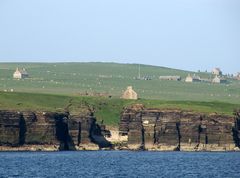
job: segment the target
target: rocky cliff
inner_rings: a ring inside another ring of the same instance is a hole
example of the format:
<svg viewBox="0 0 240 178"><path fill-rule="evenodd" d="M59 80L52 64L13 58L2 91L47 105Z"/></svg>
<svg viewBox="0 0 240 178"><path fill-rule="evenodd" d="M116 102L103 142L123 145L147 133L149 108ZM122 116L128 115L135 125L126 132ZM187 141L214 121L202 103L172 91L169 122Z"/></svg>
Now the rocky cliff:
<svg viewBox="0 0 240 178"><path fill-rule="evenodd" d="M235 117L232 117L215 114L205 115L207 114L196 113L187 111L173 110L153 109L145 108L141 105L135 105L124 109L121 117L119 131L120 135L128 135L128 149L135 149L158 150L171 150L194 151L227 151L239 149L240 143L240 111L235 111Z"/></svg>
<svg viewBox="0 0 240 178"><path fill-rule="evenodd" d="M156 109L146 108L142 105L133 105L133 106L125 108L120 119L119 134L125 137L121 143L119 138L110 140L116 144L116 149L127 149L136 150L140 149L170 151L174 150L189 151L226 151L239 150L240 144L240 111L235 111L235 115L231 117L217 114L206 114L187 111L164 109ZM2 110L0 112L0 150L97 150L103 148L112 148L112 145L103 135L110 135L104 125L98 125L92 112L82 113L62 112L36 112L26 111L22 112ZM127 139L127 145L124 143Z"/></svg>
<svg viewBox="0 0 240 178"><path fill-rule="evenodd" d="M35 148L42 149L49 148L52 150L65 150L88 149L96 149L104 147L111 147L111 144L104 138L101 127L97 123L96 125L96 120L92 113L83 116L81 115L71 114L67 112L66 113L46 112L21 112L1 110L0 113L0 146L7 149L16 148L30 150Z"/></svg>

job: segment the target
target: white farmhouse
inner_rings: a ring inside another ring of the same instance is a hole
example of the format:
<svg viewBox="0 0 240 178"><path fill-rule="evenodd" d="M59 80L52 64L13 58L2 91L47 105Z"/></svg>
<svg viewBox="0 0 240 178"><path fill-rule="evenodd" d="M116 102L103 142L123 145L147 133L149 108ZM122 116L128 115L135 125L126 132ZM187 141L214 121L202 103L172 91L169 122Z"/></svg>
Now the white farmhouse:
<svg viewBox="0 0 240 178"><path fill-rule="evenodd" d="M195 75L195 73L192 77L189 73L187 77L186 76L185 82L189 83L196 82L200 82L201 80L201 78L200 77Z"/></svg>
<svg viewBox="0 0 240 178"><path fill-rule="evenodd" d="M24 69L26 68L21 69L17 68L13 75L13 78L16 79L22 79L30 77L29 76L28 72Z"/></svg>
<svg viewBox="0 0 240 178"><path fill-rule="evenodd" d="M222 72L220 68L214 68L212 71L212 73L213 75L222 76Z"/></svg>
<svg viewBox="0 0 240 178"><path fill-rule="evenodd" d="M226 83L227 81L225 79L221 78L220 77L216 75L214 79L213 78L212 83L218 83L218 84L222 83Z"/></svg>

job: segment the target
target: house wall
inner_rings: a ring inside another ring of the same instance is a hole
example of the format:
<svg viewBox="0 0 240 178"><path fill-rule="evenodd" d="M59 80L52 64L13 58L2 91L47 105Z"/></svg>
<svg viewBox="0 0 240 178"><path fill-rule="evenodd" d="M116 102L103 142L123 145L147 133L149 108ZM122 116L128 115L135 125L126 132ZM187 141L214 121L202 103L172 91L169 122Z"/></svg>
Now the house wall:
<svg viewBox="0 0 240 178"><path fill-rule="evenodd" d="M22 78L22 74L20 73L14 73L13 76L13 78L17 79L21 79Z"/></svg>

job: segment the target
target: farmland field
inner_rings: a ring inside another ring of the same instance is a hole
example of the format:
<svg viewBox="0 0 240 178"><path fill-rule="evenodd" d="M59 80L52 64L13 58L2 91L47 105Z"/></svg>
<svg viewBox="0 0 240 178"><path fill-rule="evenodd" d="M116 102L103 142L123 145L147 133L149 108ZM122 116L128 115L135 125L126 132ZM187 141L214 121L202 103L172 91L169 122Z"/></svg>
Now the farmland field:
<svg viewBox="0 0 240 178"><path fill-rule="evenodd" d="M30 63L13 64L15 63L6 64L0 63L0 109L21 110L46 111L65 111L71 102L71 112L78 112L87 105L91 107L99 121L103 120L108 125L117 126L122 109L127 106L132 104L139 103L151 108L166 108L188 110L204 113L218 113L232 116L233 110L240 108L240 85L239 81L230 81L226 84L196 83L186 83L183 81L161 81L157 78L161 75L179 75L184 79L189 73L194 74L193 72L172 69L160 67L141 65L141 76L150 76L153 80L134 80L138 75L139 65L135 64L96 63ZM141 99L135 101L120 99L122 92L128 85L132 85ZM17 67L21 68L24 67L29 72L30 78L21 80L13 79L12 75ZM195 73L204 78L213 77L208 73Z"/></svg>
<svg viewBox="0 0 240 178"><path fill-rule="evenodd" d="M189 73L194 74L193 72L172 69L160 67L141 65L141 76L150 76L153 80L137 80L139 65L135 64L97 63L26 63L16 64L12 63L6 64L0 63L0 109L23 110L54 111L65 111L71 101L71 112L77 112L86 106L90 107L95 113L98 120L103 120L106 124L115 126L119 123L120 114L125 106L138 103L143 104L148 107L157 108L165 108L189 110L205 113L212 113L214 112L227 115L232 115L233 110L240 108L240 85L239 81L230 81L226 84L196 83L185 83L184 80ZM141 99L135 101L119 99L122 93L128 85L132 85ZM16 68L26 68L30 76L29 78L20 80L13 79L12 75ZM158 79L160 75L178 75L182 77L184 81L161 81ZM204 78L208 78L213 77L208 73L195 73Z"/></svg>
<svg viewBox="0 0 240 178"><path fill-rule="evenodd" d="M186 83L182 81L161 81L157 78L161 75L180 75L184 80L188 73L194 74L194 72L172 69L162 67L143 65L141 65L141 76L148 76L152 77L152 80L135 80L134 78L138 76L138 64L127 64L105 63L23 63L19 64L13 63L0 63L0 91L9 91L29 93L38 93L55 94L71 96L76 96L88 94L91 95L96 93L106 95L110 95L114 98L119 98L127 86L131 85L138 94L141 99L152 99L170 101L212 101L232 103L236 104L240 103L240 81L231 81L227 84L195 83ZM30 78L22 80L15 80L11 77L17 67L24 67L30 73ZM213 77L208 73L195 73L204 78L208 78Z"/></svg>

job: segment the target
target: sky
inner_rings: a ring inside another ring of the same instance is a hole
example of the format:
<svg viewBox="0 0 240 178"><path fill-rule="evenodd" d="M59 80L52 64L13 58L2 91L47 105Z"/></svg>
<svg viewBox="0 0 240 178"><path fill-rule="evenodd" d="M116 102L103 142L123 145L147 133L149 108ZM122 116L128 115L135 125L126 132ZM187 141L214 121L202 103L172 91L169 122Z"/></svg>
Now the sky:
<svg viewBox="0 0 240 178"><path fill-rule="evenodd" d="M94 62L92 61L127 63L137 63L155 65L175 68L195 71L199 70L203 71L207 70L209 71L214 67L220 67L226 73L235 73L240 71L240 0L0 0L0 62Z"/></svg>

